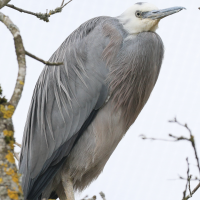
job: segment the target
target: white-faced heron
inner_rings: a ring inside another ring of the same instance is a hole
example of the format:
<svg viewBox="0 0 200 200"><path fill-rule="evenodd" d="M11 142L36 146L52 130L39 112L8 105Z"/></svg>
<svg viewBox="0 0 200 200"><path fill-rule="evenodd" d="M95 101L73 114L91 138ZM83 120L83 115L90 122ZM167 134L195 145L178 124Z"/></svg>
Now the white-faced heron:
<svg viewBox="0 0 200 200"><path fill-rule="evenodd" d="M48 61L55 62L64 62L59 66L45 66L37 82L33 95L24 132L22 149L20 159L20 171L23 175L22 182L25 200L38 200L58 197L62 200L74 200L74 191L80 191L87 187L91 182L99 176L112 153L124 135L135 120L147 101L157 80L162 62L164 50L162 40L155 32L161 19L167 16L181 11L184 7L176 7L160 10L152 4L139 2L135 4L118 17L97 17L86 22L79 27L66 39Z"/></svg>

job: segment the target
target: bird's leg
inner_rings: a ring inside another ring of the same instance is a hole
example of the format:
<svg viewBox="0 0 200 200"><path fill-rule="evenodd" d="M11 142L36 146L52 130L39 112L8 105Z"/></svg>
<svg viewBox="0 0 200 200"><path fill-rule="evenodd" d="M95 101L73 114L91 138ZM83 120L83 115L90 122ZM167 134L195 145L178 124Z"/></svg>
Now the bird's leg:
<svg viewBox="0 0 200 200"><path fill-rule="evenodd" d="M65 195L66 193L67 200L75 200L74 195L73 186L73 182L69 174L69 172L65 173L62 173L61 178L62 176L62 184L64 189Z"/></svg>
<svg viewBox="0 0 200 200"><path fill-rule="evenodd" d="M62 182L62 180L59 184L59 185L56 190L56 192L60 200L66 200L67 198L65 194L64 188Z"/></svg>

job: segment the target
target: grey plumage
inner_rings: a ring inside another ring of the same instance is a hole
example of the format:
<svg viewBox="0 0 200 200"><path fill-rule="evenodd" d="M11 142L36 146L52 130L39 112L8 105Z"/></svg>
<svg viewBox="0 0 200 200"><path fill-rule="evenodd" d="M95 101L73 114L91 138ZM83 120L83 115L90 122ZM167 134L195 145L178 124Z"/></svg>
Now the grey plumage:
<svg viewBox="0 0 200 200"><path fill-rule="evenodd" d="M141 5L145 3L146 2L138 2L135 4Z"/></svg>
<svg viewBox="0 0 200 200"><path fill-rule="evenodd" d="M135 120L148 99L158 77L163 57L164 50L162 41L158 35L154 32L142 32L136 35L130 36L130 34L123 26L118 18L104 17L98 17L88 21L83 24L66 39L52 56L49 61L54 62L63 62L63 66L46 66L38 79L33 95L24 132L22 148L20 159L20 171L23 175L22 183L25 199L36 200L34 199L49 198L58 194L65 196L61 182L61 175L68 172L73 180L74 189L78 190L82 190L90 184L101 172L110 156L128 129Z"/></svg>

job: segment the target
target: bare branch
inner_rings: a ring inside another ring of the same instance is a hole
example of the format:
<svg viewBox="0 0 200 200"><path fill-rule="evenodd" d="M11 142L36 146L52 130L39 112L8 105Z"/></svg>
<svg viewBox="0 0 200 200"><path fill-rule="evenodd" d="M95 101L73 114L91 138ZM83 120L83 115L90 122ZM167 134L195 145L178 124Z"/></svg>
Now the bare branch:
<svg viewBox="0 0 200 200"><path fill-rule="evenodd" d="M49 17L54 14L62 12L62 10L65 6L73 0L70 0L70 1L65 4L65 5L61 5L61 6L56 8L56 9L48 11L50 12L48 13L36 13L22 9L15 6L11 4L7 4L6 6L16 10L20 12L21 12L35 16L41 20L46 21L44 22L49 22Z"/></svg>
<svg viewBox="0 0 200 200"><path fill-rule="evenodd" d="M9 0L0 0L0 9L4 7L4 5L5 7L7 3L11 1Z"/></svg>
<svg viewBox="0 0 200 200"><path fill-rule="evenodd" d="M185 200L186 199L186 195L188 183L188 180L186 183L185 190L183 192L183 199L181 200Z"/></svg>
<svg viewBox="0 0 200 200"><path fill-rule="evenodd" d="M200 173L200 165L198 156L196 148L194 136L193 137L191 129L186 125L188 124L182 124L179 122L178 122L176 118L173 120L168 122L175 123L176 123L181 126L187 129L190 135L190 136L189 140L188 138L182 138L189 141L190 141L194 151L196 160L197 162L198 169L199 171L199 175ZM175 137L176 136L168 135L171 137Z"/></svg>
<svg viewBox="0 0 200 200"><path fill-rule="evenodd" d="M190 196L193 195L200 187L200 182L194 189L191 193L192 194L190 195L189 195L183 200L187 200L193 196Z"/></svg>
<svg viewBox="0 0 200 200"><path fill-rule="evenodd" d="M182 136L178 137L175 136L171 134L169 134L169 137L171 137L175 139L176 140L172 140L157 138L149 138L142 134L142 135L139 136L144 140L146 139L151 140L165 141L170 142L176 142L182 140L191 141L189 139Z"/></svg>
<svg viewBox="0 0 200 200"><path fill-rule="evenodd" d="M14 155L17 160L18 162L19 160L19 153L14 152Z"/></svg>
<svg viewBox="0 0 200 200"><path fill-rule="evenodd" d="M194 178L193 179L191 174L190 177L190 181L199 181L200 183L200 179L196 177ZM172 179L170 180L180 180L180 179L183 180L188 180L188 178L185 178L181 176L179 176L179 179Z"/></svg>
<svg viewBox="0 0 200 200"><path fill-rule="evenodd" d="M10 31L12 34L14 38L15 47L18 63L19 70L18 71L18 75L15 87L13 94L9 103L14 106L14 110L15 110L21 97L21 95L23 90L25 78L26 72L26 65L25 56L25 52L22 40L19 29L17 27L9 18L2 13L0 13L0 21L2 21ZM14 114L14 111L13 112Z"/></svg>
<svg viewBox="0 0 200 200"><path fill-rule="evenodd" d="M187 173L187 178L189 191L191 196L192 196L191 190L190 181L192 176L188 173L190 173L189 162L187 157L186 159L188 168Z"/></svg>
<svg viewBox="0 0 200 200"><path fill-rule="evenodd" d="M53 66L57 65L56 66L61 65L64 63L59 62L61 63L53 63L46 61L42 60L44 59L39 58L32 54L26 51L25 50L25 54L43 63L44 64L49 65L53 65Z"/></svg>
<svg viewBox="0 0 200 200"><path fill-rule="evenodd" d="M194 136L193 137L191 129L188 126L187 124L183 124L178 121L177 120L176 118L173 120L168 121L171 123L175 123L187 129L189 133L190 137L191 138L187 138L182 136L178 137L171 134L169 134L169 137L173 138L174 140L159 139L153 138L148 138L144 135L139 135L143 138L141 139L157 140L166 141L174 142L182 140L185 140L191 142L191 144L193 148L195 154L196 162L197 160L197 165L199 172L200 175L200 165L198 156L196 148Z"/></svg>
<svg viewBox="0 0 200 200"><path fill-rule="evenodd" d="M144 140L147 140L145 139L150 140L154 140L163 141L172 142L176 142L174 140L170 140L158 138L149 138L142 134L138 136L140 137Z"/></svg>
<svg viewBox="0 0 200 200"><path fill-rule="evenodd" d="M69 1L62 6L62 8L63 8L73 0L71 0Z"/></svg>
<svg viewBox="0 0 200 200"><path fill-rule="evenodd" d="M64 3L65 0L63 0L60 7L62 7Z"/></svg>
<svg viewBox="0 0 200 200"><path fill-rule="evenodd" d="M103 200L106 200L105 195L103 192L101 192L99 193Z"/></svg>
<svg viewBox="0 0 200 200"><path fill-rule="evenodd" d="M7 4L6 6L16 10L20 12L26 13L32 15L33 15L40 19L44 21L49 22L49 17L51 16L47 13L41 14L43 13L36 13L22 9L15 6L11 4Z"/></svg>
<svg viewBox="0 0 200 200"><path fill-rule="evenodd" d="M15 143L16 145L21 148L22 146L22 145L16 142Z"/></svg>
<svg viewBox="0 0 200 200"><path fill-rule="evenodd" d="M142 139L156 140L165 141L175 142L183 140L189 141L191 144L193 148L195 155L196 160L199 173L200 175L200 167L199 160L196 148L195 139L190 128L189 128L187 124L183 124L176 120L178 119L174 118L174 120L170 120L169 122L171 123L175 123L185 128L186 128L189 133L190 137L188 138L182 136L178 137L171 134L169 134L169 137L173 138L174 140L161 139L153 138L148 138L144 135L140 135L141 138L142 136ZM187 181L184 192L183 193L183 200L186 200L192 197L192 196L200 187L200 182L192 192L191 190L190 181L193 180L198 180L199 182L199 178L192 179L192 175L189 175L189 165L188 158L186 159L188 167L187 174L187 179L182 178L184 177L179 176L180 179L188 180ZM186 198L187 187L188 188L190 193Z"/></svg>
<svg viewBox="0 0 200 200"><path fill-rule="evenodd" d="M184 140L189 141L191 140L187 138L182 136L178 137L171 134L169 134L169 137L176 139L174 140L175 142L177 141Z"/></svg>
<svg viewBox="0 0 200 200"><path fill-rule="evenodd" d="M181 200L185 200L186 198L187 186L189 189L190 194L192 197L191 187L190 186L190 182L191 176L189 174L190 170L189 169L189 165L188 158L186 158L187 166L187 180L186 184L185 189L183 192L183 199Z"/></svg>
<svg viewBox="0 0 200 200"><path fill-rule="evenodd" d="M25 10L17 7L12 4L7 4L6 6L16 10L20 12L23 12L29 14L37 16L36 15L36 14L30 11Z"/></svg>

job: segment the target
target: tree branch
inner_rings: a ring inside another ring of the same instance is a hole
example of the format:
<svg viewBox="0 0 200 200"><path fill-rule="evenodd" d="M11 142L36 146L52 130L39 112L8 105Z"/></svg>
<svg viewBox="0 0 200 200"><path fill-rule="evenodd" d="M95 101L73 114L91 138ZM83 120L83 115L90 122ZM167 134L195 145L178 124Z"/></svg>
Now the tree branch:
<svg viewBox="0 0 200 200"><path fill-rule="evenodd" d="M103 200L106 200L105 195L103 192L101 192L99 193Z"/></svg>
<svg viewBox="0 0 200 200"><path fill-rule="evenodd" d="M22 146L22 145L16 142L15 143L16 145L21 148Z"/></svg>
<svg viewBox="0 0 200 200"><path fill-rule="evenodd" d="M63 6L65 0L62 0L61 6Z"/></svg>
<svg viewBox="0 0 200 200"><path fill-rule="evenodd" d="M4 5L5 7L7 3L11 1L9 0L0 0L0 9L4 7Z"/></svg>
<svg viewBox="0 0 200 200"><path fill-rule="evenodd" d="M46 21L44 22L49 22L49 17L54 14L62 12L62 10L65 6L73 0L70 0L70 1L65 4L65 5L61 5L61 6L56 8L56 9L48 11L50 12L48 13L36 13L22 9L15 6L11 4L7 4L6 6L16 10L20 12L21 12L35 16L41 20Z"/></svg>
<svg viewBox="0 0 200 200"><path fill-rule="evenodd" d="M42 60L44 59L39 58L32 54L26 51L25 50L25 54L32 58L37 60L43 63L44 64L49 65L53 65L53 66L57 65L56 66L64 64L60 62L61 63L53 63L46 61Z"/></svg>
<svg viewBox="0 0 200 200"><path fill-rule="evenodd" d="M19 70L18 71L18 75L15 87L13 94L9 103L14 106L13 114L17 106L19 101L20 100L24 85L25 77L26 73L26 69L25 52L22 40L19 29L17 27L9 18L2 13L0 13L0 21L3 22L10 31L12 34L14 39L15 47L18 63Z"/></svg>
<svg viewBox="0 0 200 200"><path fill-rule="evenodd" d="M18 162L19 160L19 154L21 153L18 153L14 152L14 155L17 160Z"/></svg>
<svg viewBox="0 0 200 200"><path fill-rule="evenodd" d="M197 162L198 169L199 171L199 175L200 173L200 165L198 156L196 148L195 140L193 134L192 136L192 132L191 129L186 125L188 124L181 124L180 121L179 123L175 117L175 119L168 122L172 123L176 123L181 126L187 129L190 135L190 138L185 138L183 137L184 140L186 140L190 141L194 151L196 160ZM176 139L178 138L170 134L169 136L174 138Z"/></svg>
<svg viewBox="0 0 200 200"><path fill-rule="evenodd" d="M187 164L187 169L188 167L187 172L187 181L185 189L183 193L183 200L187 199L186 198L187 187L187 185L190 193L190 196L192 196L191 188L190 183L191 178L190 171L189 163L188 158L186 158Z"/></svg>
<svg viewBox="0 0 200 200"><path fill-rule="evenodd" d="M25 53L21 36L19 30L16 25L12 23L11 19L0 12L0 21L3 22L13 35L18 64L19 68L18 75L15 87L13 94L9 103L3 102L5 103L0 104L0 161L1 165L0 170L0 199L11 200L15 199L22 200L23 198L23 194L20 181L20 174L19 174L15 163L14 154L14 141L15 143L14 134L14 130L12 121L12 117L15 110L21 97L21 95L23 88L26 72Z"/></svg>
<svg viewBox="0 0 200 200"><path fill-rule="evenodd" d="M185 200L187 200L192 197L192 196L200 187L200 182L194 189L191 193L191 194L186 197Z"/></svg>
<svg viewBox="0 0 200 200"><path fill-rule="evenodd" d="M62 8L63 8L73 0L71 0L69 1L62 6Z"/></svg>
<svg viewBox="0 0 200 200"><path fill-rule="evenodd" d="M169 134L169 137L173 138L174 140L161 139L153 138L148 138L144 135L141 135L139 136L143 138L141 139L158 140L165 141L176 142L181 140L185 140L190 142L193 148L197 164L197 167L200 175L200 167L199 160L196 147L195 140L191 130L188 126L187 124L183 124L176 120L178 119L174 118L174 120L170 120L169 122L171 123L175 123L185 128L186 128L189 133L190 137L188 138L182 136L178 137L171 134ZM193 191L191 191L190 182L191 180L195 180L199 181L199 178L192 179L192 175L189 175L189 165L188 158L186 159L188 167L187 174L187 181L184 192L183 193L183 199L181 200L186 200L192 197L192 196L200 187L200 183L195 187ZM190 194L187 196L186 197L187 187L189 190ZM181 177L178 178L186 180L185 179Z"/></svg>

